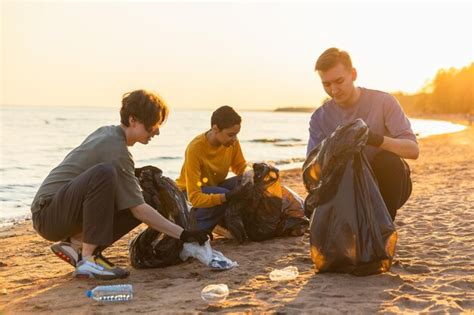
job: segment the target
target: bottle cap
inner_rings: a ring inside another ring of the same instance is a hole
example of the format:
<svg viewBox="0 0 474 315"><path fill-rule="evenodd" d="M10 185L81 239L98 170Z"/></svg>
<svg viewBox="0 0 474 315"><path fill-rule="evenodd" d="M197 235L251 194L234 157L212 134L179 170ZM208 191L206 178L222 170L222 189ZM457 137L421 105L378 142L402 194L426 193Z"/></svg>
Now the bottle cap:
<svg viewBox="0 0 474 315"><path fill-rule="evenodd" d="M87 297L91 298L93 294L91 290L88 290L86 293Z"/></svg>

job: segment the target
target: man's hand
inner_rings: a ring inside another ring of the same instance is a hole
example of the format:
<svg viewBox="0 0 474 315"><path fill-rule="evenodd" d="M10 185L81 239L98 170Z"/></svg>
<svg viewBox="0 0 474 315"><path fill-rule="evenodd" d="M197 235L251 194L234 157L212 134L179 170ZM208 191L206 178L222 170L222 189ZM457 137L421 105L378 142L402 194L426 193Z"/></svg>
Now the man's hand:
<svg viewBox="0 0 474 315"><path fill-rule="evenodd" d="M244 185L240 184L236 186L231 190L225 193L225 198L227 202L234 200L240 199L249 193L250 188L252 187L252 183L247 183Z"/></svg>
<svg viewBox="0 0 474 315"><path fill-rule="evenodd" d="M212 232L210 231L203 230L199 231L191 231L183 230L183 231L180 236L180 240L184 242L197 242L201 245L203 245L209 238L213 240Z"/></svg>
<svg viewBox="0 0 474 315"><path fill-rule="evenodd" d="M384 136L377 134L373 132L369 129L367 143L365 144L370 145L375 147L379 147L383 144L384 140Z"/></svg>
<svg viewBox="0 0 474 315"><path fill-rule="evenodd" d="M400 139L392 138L387 136L385 137L380 135L373 132L369 129L368 138L366 144L376 147L380 147L382 149L393 153L404 159L417 159L419 155L419 151L418 144L414 141L407 139Z"/></svg>

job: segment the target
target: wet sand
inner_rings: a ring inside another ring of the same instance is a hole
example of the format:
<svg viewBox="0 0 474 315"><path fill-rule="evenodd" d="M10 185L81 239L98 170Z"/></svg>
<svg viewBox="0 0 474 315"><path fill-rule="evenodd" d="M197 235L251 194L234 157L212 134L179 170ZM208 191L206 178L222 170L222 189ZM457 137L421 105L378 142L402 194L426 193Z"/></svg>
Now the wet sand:
<svg viewBox="0 0 474 315"><path fill-rule="evenodd" d="M420 158L415 161L408 161L412 169L413 191L411 198L399 212L395 221L399 235L394 263L390 272L366 277L330 273L315 274L310 257L308 233L301 237L280 238L258 243L252 242L240 245L231 240L217 238L212 246L239 263L239 267L223 272L210 271L197 261L189 261L179 265L161 269L135 270L128 265L127 244L144 226L139 227L104 253L114 262L131 270L129 279L107 283L133 283L135 296L132 301L118 304L100 304L87 298L84 291L106 282L93 280L78 280L71 277L73 268L55 257L50 250L51 243L36 235L29 222L0 231L0 314L40 313L164 313L236 312L329 313L370 313L379 312L390 313L425 312L474 313L474 127L461 132L420 139ZM199 297L202 287L215 283L227 283L231 293L224 303L209 306ZM287 282L272 282L268 276L271 269L297 265L300 275L295 280ZM283 171L283 183L305 197L300 170Z"/></svg>

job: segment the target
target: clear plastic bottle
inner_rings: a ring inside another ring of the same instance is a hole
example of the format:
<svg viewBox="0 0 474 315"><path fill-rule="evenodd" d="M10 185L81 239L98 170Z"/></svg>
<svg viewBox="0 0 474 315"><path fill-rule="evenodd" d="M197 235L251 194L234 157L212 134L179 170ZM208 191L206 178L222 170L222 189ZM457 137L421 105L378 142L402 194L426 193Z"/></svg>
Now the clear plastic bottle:
<svg viewBox="0 0 474 315"><path fill-rule="evenodd" d="M119 285L110 285L98 286L91 290L87 291L87 295L88 297L100 302L112 302L127 301L133 299L133 288L131 284L121 284Z"/></svg>
<svg viewBox="0 0 474 315"><path fill-rule="evenodd" d="M205 301L211 304L215 303L219 303L225 301L225 300L229 294L229 289L227 285L225 284L212 284L203 288L201 292L201 298Z"/></svg>
<svg viewBox="0 0 474 315"><path fill-rule="evenodd" d="M289 266L282 269L276 269L272 271L269 275L269 278L273 281L286 281L293 280L297 278L299 274L298 270L296 266Z"/></svg>

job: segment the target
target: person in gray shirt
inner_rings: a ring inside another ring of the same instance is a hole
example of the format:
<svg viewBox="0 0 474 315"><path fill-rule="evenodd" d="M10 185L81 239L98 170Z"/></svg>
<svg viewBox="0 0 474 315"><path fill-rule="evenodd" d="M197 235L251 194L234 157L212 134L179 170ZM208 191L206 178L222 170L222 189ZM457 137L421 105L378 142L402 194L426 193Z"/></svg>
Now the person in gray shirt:
<svg viewBox="0 0 474 315"><path fill-rule="evenodd" d="M115 266L101 254L101 251L119 239L141 223L145 223L154 229L186 242L198 242L202 244L208 239L209 231L187 231L168 220L152 207L145 203L138 180L135 176L133 157L127 148L138 142L146 145L154 136L159 134L159 129L166 119L169 111L164 101L157 95L144 90L136 90L123 96L120 112L121 124L116 126L105 126L98 129L90 135L77 147L70 152L61 163L50 172L41 185L31 205L33 226L39 235L50 241L61 241L51 246L52 251L59 257L75 267L74 276L80 278L94 278L108 280L128 277L129 271Z"/></svg>
<svg viewBox="0 0 474 315"><path fill-rule="evenodd" d="M359 118L363 119L369 128L369 134L367 145L363 150L372 166L381 194L393 220L397 211L409 198L412 186L409 165L402 159L418 159L419 151L416 137L412 130L410 123L397 100L388 93L364 88L356 87L354 83L357 77L357 72L348 53L337 48L328 48L317 60L315 68L319 75L324 89L331 99L315 110L311 117L309 125L309 139L307 149L307 155L338 127Z"/></svg>

